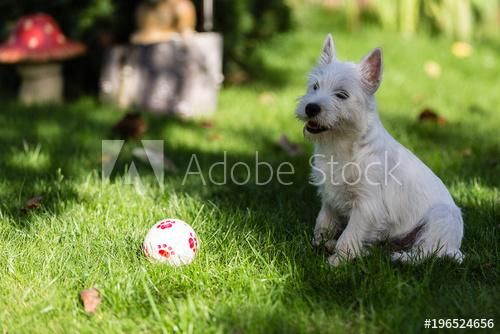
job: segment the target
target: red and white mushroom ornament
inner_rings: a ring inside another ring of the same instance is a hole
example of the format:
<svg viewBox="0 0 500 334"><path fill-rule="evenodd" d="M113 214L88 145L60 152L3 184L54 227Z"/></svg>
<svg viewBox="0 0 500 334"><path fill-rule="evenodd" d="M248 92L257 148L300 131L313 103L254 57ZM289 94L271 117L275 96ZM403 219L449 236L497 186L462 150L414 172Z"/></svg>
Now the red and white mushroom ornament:
<svg viewBox="0 0 500 334"><path fill-rule="evenodd" d="M199 242L196 234L192 227L185 222L178 219L168 218L158 222L150 229L145 238L143 245L143 252L146 257L153 262L165 263L174 266L186 265L192 262L195 258L199 251Z"/></svg>
<svg viewBox="0 0 500 334"><path fill-rule="evenodd" d="M48 14L39 13L25 16L18 20L7 42L0 45L0 63L19 64L18 68L22 81L19 95L21 100L26 103L58 102L62 100L63 81L61 73L61 66L60 61L77 56L85 52L85 46L81 43L68 40L55 20Z"/></svg>

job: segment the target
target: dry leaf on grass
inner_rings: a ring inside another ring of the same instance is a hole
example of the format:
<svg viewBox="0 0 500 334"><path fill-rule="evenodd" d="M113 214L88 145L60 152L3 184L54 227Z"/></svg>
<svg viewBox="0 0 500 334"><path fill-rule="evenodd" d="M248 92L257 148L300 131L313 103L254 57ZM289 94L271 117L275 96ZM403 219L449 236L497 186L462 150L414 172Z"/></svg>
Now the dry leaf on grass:
<svg viewBox="0 0 500 334"><path fill-rule="evenodd" d="M123 118L112 127L112 132L120 138L123 139L140 139L144 134L147 128L146 124L141 114L137 113L127 113Z"/></svg>
<svg viewBox="0 0 500 334"><path fill-rule="evenodd" d="M452 46L452 52L455 57L460 58L464 58L469 57L472 53L473 49L471 45L469 43L465 42L454 42Z"/></svg>
<svg viewBox="0 0 500 334"><path fill-rule="evenodd" d="M217 141L221 139L221 136L217 133L212 133L209 137L208 139L211 141Z"/></svg>
<svg viewBox="0 0 500 334"><path fill-rule="evenodd" d="M413 96L412 100L414 104L418 104L424 100L424 96L421 94L417 94Z"/></svg>
<svg viewBox="0 0 500 334"><path fill-rule="evenodd" d="M91 288L83 290L80 293L80 298L83 304L85 312L88 313L92 314L96 312L97 308L101 303L101 299L99 291L95 288Z"/></svg>
<svg viewBox="0 0 500 334"><path fill-rule="evenodd" d="M472 149L469 147L467 147L460 151L460 155L464 157L468 157L472 155L473 153Z"/></svg>
<svg viewBox="0 0 500 334"><path fill-rule="evenodd" d="M291 142L286 135L282 135L279 139L278 141L278 145L291 157L297 156L302 154L303 153L303 149L302 148L299 144Z"/></svg>
<svg viewBox="0 0 500 334"><path fill-rule="evenodd" d="M112 161L113 158L112 155L108 154L104 154L104 152L101 156L100 162L103 163L107 163L111 161Z"/></svg>
<svg viewBox="0 0 500 334"><path fill-rule="evenodd" d="M430 77L434 79L438 79L441 75L442 69L441 71L441 66L437 62L430 60L424 63L424 70L426 74Z"/></svg>
<svg viewBox="0 0 500 334"><path fill-rule="evenodd" d="M161 168L173 172L177 172L177 168L173 161L166 157L163 152L154 150L149 148L134 148L132 152L133 156L146 164L150 164L154 168Z"/></svg>
<svg viewBox="0 0 500 334"><path fill-rule="evenodd" d="M227 82L230 84L239 85L244 83L248 81L249 79L249 77L247 73L241 70L240 71L236 71L227 76L226 81Z"/></svg>
<svg viewBox="0 0 500 334"><path fill-rule="evenodd" d="M259 95L259 102L263 105L268 105L275 101L275 96L273 93L269 92L264 92Z"/></svg>
<svg viewBox="0 0 500 334"><path fill-rule="evenodd" d="M208 129L213 128L214 124L212 121L208 120L205 120L200 123L200 125L203 129L204 128Z"/></svg>
<svg viewBox="0 0 500 334"><path fill-rule="evenodd" d="M42 205L43 196L36 196L34 197L29 199L25 202L23 207L21 208L21 212L26 213L27 213L32 210L37 209Z"/></svg>
<svg viewBox="0 0 500 334"><path fill-rule="evenodd" d="M436 112L429 108L424 108L421 112L418 117L419 122L433 122L440 125L444 125L447 123L447 119L444 117L437 114Z"/></svg>

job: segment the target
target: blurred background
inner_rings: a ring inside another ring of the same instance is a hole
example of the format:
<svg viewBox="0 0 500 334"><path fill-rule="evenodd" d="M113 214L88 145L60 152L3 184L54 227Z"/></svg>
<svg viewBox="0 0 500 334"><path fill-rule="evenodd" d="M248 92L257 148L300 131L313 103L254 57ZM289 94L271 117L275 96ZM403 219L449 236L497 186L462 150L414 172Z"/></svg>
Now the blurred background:
<svg viewBox="0 0 500 334"><path fill-rule="evenodd" d="M89 51L83 56L68 62L65 67L65 76L73 78L66 87L66 95L72 99L82 94L97 94L99 87L99 77L105 51L114 45L128 43L132 34L137 28L136 20L137 10L142 1L135 0L126 1L108 0L58 0L54 1L32 0L23 1L7 0L0 3L0 40L6 41L20 18L25 15L40 12L50 14L59 24L66 35L85 44ZM246 71L260 64L253 51L255 41L267 39L277 32L288 30L293 26L290 6L282 0L244 0L240 1L216 0L214 4L213 30L223 33L224 39L224 72L239 75L241 71ZM11 96L16 94L19 81L12 66L2 66L0 73L0 90L2 95ZM196 16L196 31L204 31L202 0L195 0ZM152 0L141 3L162 4L170 1Z"/></svg>
<svg viewBox="0 0 500 334"><path fill-rule="evenodd" d="M213 30L221 33L224 38L224 72L227 84L235 84L264 75L262 59L256 51L257 43L268 39L278 33L297 28L296 9L304 5L322 6L325 11L332 11L331 30L338 28L355 31L374 25L388 32L398 32L406 36L425 34L430 36L443 35L451 39L464 42L498 40L500 32L499 25L499 0L275 0L213 0ZM6 41L20 17L31 13L44 12L53 16L68 37L83 42L90 52L66 63L64 74L66 78L71 77L65 87L66 96L73 99L83 94L97 95L99 88L99 78L105 53L112 45L128 43L136 27L136 11L141 2L137 0L124 1L110 0L56 0L52 1L36 0L3 0L0 4L0 40ZM20 83L14 67L2 65L0 69L0 94L4 96L14 96ZM203 0L195 0L197 31L204 31ZM163 1L148 0L142 2L159 3Z"/></svg>

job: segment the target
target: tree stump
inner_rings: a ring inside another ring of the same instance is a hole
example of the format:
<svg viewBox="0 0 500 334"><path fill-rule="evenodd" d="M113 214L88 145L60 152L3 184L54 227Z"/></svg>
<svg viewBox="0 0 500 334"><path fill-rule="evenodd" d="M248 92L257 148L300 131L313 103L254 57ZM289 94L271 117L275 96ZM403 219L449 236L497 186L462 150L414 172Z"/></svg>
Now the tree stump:
<svg viewBox="0 0 500 334"><path fill-rule="evenodd" d="M144 45L117 46L111 49L106 57L101 74L100 86L102 99L116 104L123 108L134 107L145 109L157 114L167 114L185 116L198 116L212 113L216 108L218 92L223 79L222 70L222 37L216 33L194 33L187 35L177 35L169 41Z"/></svg>

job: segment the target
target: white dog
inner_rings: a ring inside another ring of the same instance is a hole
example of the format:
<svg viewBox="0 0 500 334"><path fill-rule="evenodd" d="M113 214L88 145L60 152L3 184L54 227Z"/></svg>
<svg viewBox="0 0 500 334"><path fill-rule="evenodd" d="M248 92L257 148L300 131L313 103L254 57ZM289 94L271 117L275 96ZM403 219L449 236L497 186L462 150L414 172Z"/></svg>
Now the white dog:
<svg viewBox="0 0 500 334"><path fill-rule="evenodd" d="M403 251L393 253L392 259L404 261L418 261L432 255L453 258L460 262L463 257L460 248L463 232L463 222L461 213L442 181L421 161L392 137L382 125L377 112L374 95L380 85L382 72L382 53L380 49L375 49L357 64L337 61L333 41L329 33L324 43L318 64L310 73L307 92L300 100L296 113L297 117L305 122L304 135L315 143L312 178L318 186L322 201L322 207L317 218L313 241L316 246L324 242L326 247L335 252L328 259L330 264L337 265L343 260L359 256L366 245L383 240L410 240L412 244ZM332 238L342 230L338 241Z"/></svg>

